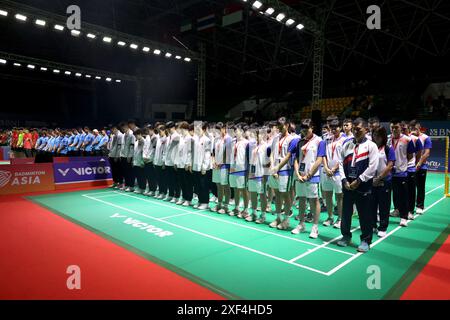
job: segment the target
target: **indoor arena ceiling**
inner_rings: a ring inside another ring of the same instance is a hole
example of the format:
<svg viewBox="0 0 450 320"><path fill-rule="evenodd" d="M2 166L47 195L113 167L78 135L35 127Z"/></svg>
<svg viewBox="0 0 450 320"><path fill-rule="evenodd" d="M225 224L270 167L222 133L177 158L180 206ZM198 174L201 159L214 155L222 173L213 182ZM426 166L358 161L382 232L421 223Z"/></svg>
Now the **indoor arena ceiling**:
<svg viewBox="0 0 450 320"><path fill-rule="evenodd" d="M250 7L254 0L249 0L246 5L242 0L93 0L85 1L63 0L54 1L22 0L18 2L56 13L65 15L65 9L72 4L78 4L82 11L82 20L130 34L180 47L184 46L198 52L198 43L202 42L206 44L207 72L228 80L238 82L247 77L268 81L274 73L301 78L312 63L312 44L313 34L308 29L296 30L258 13ZM325 42L325 69L340 71L349 66L353 67L367 64L386 65L398 61L420 61L449 56L450 40L450 2L442 0L388 0L382 1L350 0L284 0L283 4L288 5L299 13L316 21L319 26L323 26ZM381 30L369 30L365 24L369 16L366 12L367 7L374 4L380 5L381 11ZM223 27L219 19L224 15L224 9L229 8L236 10L236 6L244 8L242 21ZM214 13L217 18L216 27L203 31L195 31L196 20ZM193 23L193 31L181 33L180 28L183 23ZM263 4L268 1L260 0Z"/></svg>

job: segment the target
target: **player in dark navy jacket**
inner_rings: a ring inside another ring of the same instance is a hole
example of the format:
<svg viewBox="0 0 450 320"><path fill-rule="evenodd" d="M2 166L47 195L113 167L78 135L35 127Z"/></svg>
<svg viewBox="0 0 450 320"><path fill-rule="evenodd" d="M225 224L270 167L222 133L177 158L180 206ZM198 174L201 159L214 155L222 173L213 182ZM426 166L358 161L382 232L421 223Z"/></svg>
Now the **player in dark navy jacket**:
<svg viewBox="0 0 450 320"><path fill-rule="evenodd" d="M342 152L342 159L343 159L341 176L344 177L342 181L343 185L343 213L341 225L341 232L343 237L338 243L339 246L348 246L351 241L352 233L350 233L353 210L353 206L355 203L358 212L361 230L361 243L357 251L366 252L369 250L373 234L373 218L371 214L370 207L372 195L372 187L373 181L378 165L378 148L376 144L366 138L367 130L367 123L363 118L359 118L354 121L353 127L354 139L348 141L343 145Z"/></svg>

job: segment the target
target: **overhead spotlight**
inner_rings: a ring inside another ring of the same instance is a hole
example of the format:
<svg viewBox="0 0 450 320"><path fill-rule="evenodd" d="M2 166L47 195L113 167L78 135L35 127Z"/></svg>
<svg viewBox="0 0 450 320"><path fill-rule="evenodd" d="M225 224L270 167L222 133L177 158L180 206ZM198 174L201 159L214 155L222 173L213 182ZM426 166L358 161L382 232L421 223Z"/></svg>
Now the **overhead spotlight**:
<svg viewBox="0 0 450 320"><path fill-rule="evenodd" d="M14 63L13 65L16 67L21 67L21 64L19 63Z"/></svg>
<svg viewBox="0 0 450 320"><path fill-rule="evenodd" d="M275 9L271 7L269 7L265 12L265 14L269 16L273 14L275 11Z"/></svg>
<svg viewBox="0 0 450 320"><path fill-rule="evenodd" d="M160 55L161 54L161 50L157 49L156 49L152 52L156 55Z"/></svg>
<svg viewBox="0 0 450 320"><path fill-rule="evenodd" d="M288 27L294 24L295 22L296 21L290 18L286 21L285 25L286 23L286 27L287 25Z"/></svg>
<svg viewBox="0 0 450 320"><path fill-rule="evenodd" d="M76 77L80 77L83 75L80 73L76 73L75 75Z"/></svg>
<svg viewBox="0 0 450 320"><path fill-rule="evenodd" d="M277 21L281 22L286 16L284 13L281 13L277 15L276 18Z"/></svg>
<svg viewBox="0 0 450 320"><path fill-rule="evenodd" d="M173 55L171 53L167 52L165 55L166 58L169 58Z"/></svg>
<svg viewBox="0 0 450 320"><path fill-rule="evenodd" d="M120 41L117 43L119 46L123 46L122 47L126 45L126 43L122 41Z"/></svg>
<svg viewBox="0 0 450 320"><path fill-rule="evenodd" d="M63 74L67 75L71 75L71 72L69 71L65 71L65 73Z"/></svg>
<svg viewBox="0 0 450 320"><path fill-rule="evenodd" d="M79 30L74 30L76 29L72 30L71 29L71 34L74 36L78 37L81 33Z"/></svg>
<svg viewBox="0 0 450 320"><path fill-rule="evenodd" d="M100 80L101 80L101 77L100 76L96 76L95 79Z"/></svg>
<svg viewBox="0 0 450 320"><path fill-rule="evenodd" d="M33 70L35 69L35 66L30 64L26 66L28 67L26 68Z"/></svg>
<svg viewBox="0 0 450 320"><path fill-rule="evenodd" d="M45 67L41 67L40 70L42 71L46 71L49 70Z"/></svg>
<svg viewBox="0 0 450 320"><path fill-rule="evenodd" d="M120 83L121 83L121 80L120 79L116 79L115 82Z"/></svg>
<svg viewBox="0 0 450 320"><path fill-rule="evenodd" d="M136 50L138 47L139 46L133 43L131 45L130 43L130 48Z"/></svg>
<svg viewBox="0 0 450 320"><path fill-rule="evenodd" d="M21 21L25 21L27 20L27 16L20 14L16 14L15 17L16 19Z"/></svg>
<svg viewBox="0 0 450 320"><path fill-rule="evenodd" d="M191 58L187 57L184 59L184 61L189 62L191 61Z"/></svg>
<svg viewBox="0 0 450 320"><path fill-rule="evenodd" d="M299 23L296 27L296 29L301 30L304 28L304 25L300 23L300 25Z"/></svg>
<svg viewBox="0 0 450 320"><path fill-rule="evenodd" d="M4 17L8 16L8 12L4 10L0 10L0 16L6 16Z"/></svg>
<svg viewBox="0 0 450 320"><path fill-rule="evenodd" d="M105 36L104 38L103 36L103 41L107 43L111 43L112 39L113 38L109 37Z"/></svg>
<svg viewBox="0 0 450 320"><path fill-rule="evenodd" d="M257 8L255 9L260 9L262 7L262 3L259 1L255 1L252 5L252 7Z"/></svg>
<svg viewBox="0 0 450 320"><path fill-rule="evenodd" d="M7 62L8 61L4 59L0 59L0 64L6 64Z"/></svg>
<svg viewBox="0 0 450 320"><path fill-rule="evenodd" d="M40 19L36 19L35 22L36 25L41 26L46 26L46 21Z"/></svg>
<svg viewBox="0 0 450 320"><path fill-rule="evenodd" d="M88 32L87 37L91 39L95 39L96 37L96 35L91 33L89 33Z"/></svg>
<svg viewBox="0 0 450 320"><path fill-rule="evenodd" d="M53 73L58 74L60 73L60 70L56 69L55 70L54 68Z"/></svg>
<svg viewBox="0 0 450 320"><path fill-rule="evenodd" d="M107 83L108 82L111 82L112 80L112 79L108 77L109 78L106 78Z"/></svg>
<svg viewBox="0 0 450 320"><path fill-rule="evenodd" d="M54 29L58 30L59 31L63 31L64 30L64 26L56 24L54 27Z"/></svg>
<svg viewBox="0 0 450 320"><path fill-rule="evenodd" d="M148 47L143 47L142 51L143 50L145 52L149 52L150 50L150 48Z"/></svg>
<svg viewBox="0 0 450 320"><path fill-rule="evenodd" d="M86 74L88 75L85 75L86 78L91 78L93 76Z"/></svg>
<svg viewBox="0 0 450 320"><path fill-rule="evenodd" d="M175 57L175 59L180 60L182 57L178 55Z"/></svg>

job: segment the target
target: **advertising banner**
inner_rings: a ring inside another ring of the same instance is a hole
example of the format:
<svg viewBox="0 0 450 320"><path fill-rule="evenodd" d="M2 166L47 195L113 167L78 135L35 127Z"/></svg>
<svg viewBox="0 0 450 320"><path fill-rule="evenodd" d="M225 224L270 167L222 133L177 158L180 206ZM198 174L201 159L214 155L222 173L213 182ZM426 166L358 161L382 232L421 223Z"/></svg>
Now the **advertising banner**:
<svg viewBox="0 0 450 320"><path fill-rule="evenodd" d="M100 181L108 180L112 179L111 169L109 161L74 161L67 163L53 163L54 170L55 184L65 184L78 183Z"/></svg>
<svg viewBox="0 0 450 320"><path fill-rule="evenodd" d="M0 195L14 194L41 191L50 191L55 189L53 174L53 168L52 164L25 164L23 165L2 165L0 168Z"/></svg>

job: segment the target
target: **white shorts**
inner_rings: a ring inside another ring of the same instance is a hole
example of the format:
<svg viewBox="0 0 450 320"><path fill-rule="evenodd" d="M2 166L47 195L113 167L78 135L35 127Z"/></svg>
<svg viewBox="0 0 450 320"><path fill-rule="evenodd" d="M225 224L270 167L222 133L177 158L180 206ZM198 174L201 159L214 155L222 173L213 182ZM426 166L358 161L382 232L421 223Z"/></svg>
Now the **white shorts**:
<svg viewBox="0 0 450 320"><path fill-rule="evenodd" d="M229 174L229 183L231 188L234 188L243 189L246 187L245 180L246 177L245 176L241 176Z"/></svg>
<svg viewBox="0 0 450 320"><path fill-rule="evenodd" d="M228 185L229 181L228 177L229 173L229 171L227 168L223 168L221 169L213 169L212 178L212 182L217 184L224 185L222 186Z"/></svg>
<svg viewBox="0 0 450 320"><path fill-rule="evenodd" d="M342 192L342 181L340 176L334 176L330 178L326 174L322 174L320 182L321 180L322 190L325 192L334 192L337 194L341 194Z"/></svg>
<svg viewBox="0 0 450 320"><path fill-rule="evenodd" d="M264 179L260 180L254 179L249 179L248 184L248 191L251 192L255 192L259 194L263 194L265 192L264 183Z"/></svg>
<svg viewBox="0 0 450 320"><path fill-rule="evenodd" d="M269 187L273 189L278 190L279 184L279 180L274 178L271 174L268 178L268 183Z"/></svg>
<svg viewBox="0 0 450 320"><path fill-rule="evenodd" d="M296 196L303 197L310 199L318 198L318 183L313 183L307 182L301 183L298 181L295 182L296 190Z"/></svg>
<svg viewBox="0 0 450 320"><path fill-rule="evenodd" d="M288 192L290 189L291 191L291 184L292 186L291 180L289 175L279 175L278 178L278 191L281 192Z"/></svg>

